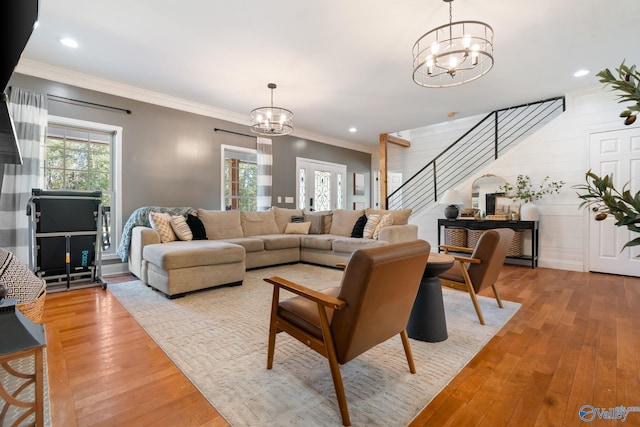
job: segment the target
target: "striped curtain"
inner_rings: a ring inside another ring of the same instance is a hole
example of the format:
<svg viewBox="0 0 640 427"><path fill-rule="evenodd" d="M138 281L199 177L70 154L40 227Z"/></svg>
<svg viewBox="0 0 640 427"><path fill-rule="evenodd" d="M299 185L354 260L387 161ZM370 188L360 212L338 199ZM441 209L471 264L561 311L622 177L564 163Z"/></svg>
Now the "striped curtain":
<svg viewBox="0 0 640 427"><path fill-rule="evenodd" d="M272 139L257 137L257 167L258 171L257 200L257 211L267 210L271 207L272 203Z"/></svg>
<svg viewBox="0 0 640 427"><path fill-rule="evenodd" d="M31 188L40 188L40 169L41 151L44 141L47 122L47 95L32 92L20 88L12 87L10 92L9 109L14 125L22 158L22 165L6 165L0 193L0 246L11 252L25 264L29 264L29 241L28 218L26 214L27 205L31 195Z"/></svg>

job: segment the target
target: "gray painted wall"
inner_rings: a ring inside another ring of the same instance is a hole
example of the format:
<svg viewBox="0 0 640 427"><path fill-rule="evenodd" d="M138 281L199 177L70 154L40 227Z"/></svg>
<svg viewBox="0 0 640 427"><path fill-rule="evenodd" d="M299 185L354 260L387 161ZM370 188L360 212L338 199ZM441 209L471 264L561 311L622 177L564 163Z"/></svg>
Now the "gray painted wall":
<svg viewBox="0 0 640 427"><path fill-rule="evenodd" d="M222 132L214 132L215 127L250 135L249 127L220 120L62 84L55 82L15 73L8 84L43 93L118 107L131 110L132 114L53 100L49 100L49 114L123 127L122 156L122 176L123 182L122 199L123 222L138 207L150 205L171 206L189 206L220 210L221 144L252 148L256 148L256 139ZM273 138L273 185L274 205L278 196L294 196L296 184L295 163L296 156L336 163L346 164L349 178L354 172L365 173L366 195L370 193L371 154L365 153L290 136ZM348 178L348 207L352 207L353 181ZM283 203L282 207L294 207Z"/></svg>

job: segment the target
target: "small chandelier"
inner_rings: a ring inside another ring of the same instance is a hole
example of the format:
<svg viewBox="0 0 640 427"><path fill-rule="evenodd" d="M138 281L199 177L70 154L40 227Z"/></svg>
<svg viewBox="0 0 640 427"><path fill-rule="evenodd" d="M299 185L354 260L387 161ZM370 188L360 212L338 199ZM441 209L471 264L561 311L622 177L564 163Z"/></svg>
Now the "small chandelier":
<svg viewBox="0 0 640 427"><path fill-rule="evenodd" d="M251 131L258 134L268 136L280 136L290 134L293 130L293 113L289 110L273 106L273 90L277 87L275 83L270 83L266 86L271 90L271 105L268 107L260 107L251 111L251 115L250 127Z"/></svg>
<svg viewBox="0 0 640 427"><path fill-rule="evenodd" d="M450 87L464 84L479 78L488 72L493 67L493 29L487 24L477 21L464 21L452 22L452 0L442 0L449 4L449 24L440 26L426 33L420 37L413 47L413 79L416 84L425 87Z"/></svg>

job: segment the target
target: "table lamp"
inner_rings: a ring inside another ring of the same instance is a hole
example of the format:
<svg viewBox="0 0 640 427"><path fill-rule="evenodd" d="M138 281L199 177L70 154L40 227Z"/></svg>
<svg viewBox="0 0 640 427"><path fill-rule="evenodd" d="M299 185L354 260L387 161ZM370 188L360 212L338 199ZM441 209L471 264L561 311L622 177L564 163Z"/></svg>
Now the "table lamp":
<svg viewBox="0 0 640 427"><path fill-rule="evenodd" d="M445 209L444 213L446 218L450 220L454 220L458 217L459 213L458 205L462 206L464 203L464 199L463 195L459 192L452 189L448 189L444 194L440 202L441 204L448 205Z"/></svg>

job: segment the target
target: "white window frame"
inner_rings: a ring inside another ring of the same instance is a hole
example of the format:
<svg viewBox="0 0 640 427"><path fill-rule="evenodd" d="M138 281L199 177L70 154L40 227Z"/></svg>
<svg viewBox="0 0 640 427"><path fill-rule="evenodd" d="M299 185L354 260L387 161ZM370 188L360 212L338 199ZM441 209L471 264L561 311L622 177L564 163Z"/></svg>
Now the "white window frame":
<svg viewBox="0 0 640 427"><path fill-rule="evenodd" d="M119 126L76 119L58 116L48 115L48 124L55 125L83 128L89 130L94 130L113 134L112 158L111 173L113 194L112 201L115 201L115 206L111 205L111 231L110 229L111 244L110 248L102 253L102 260L120 260L119 256L115 253L120 241L123 223L122 220L122 146L123 128Z"/></svg>

